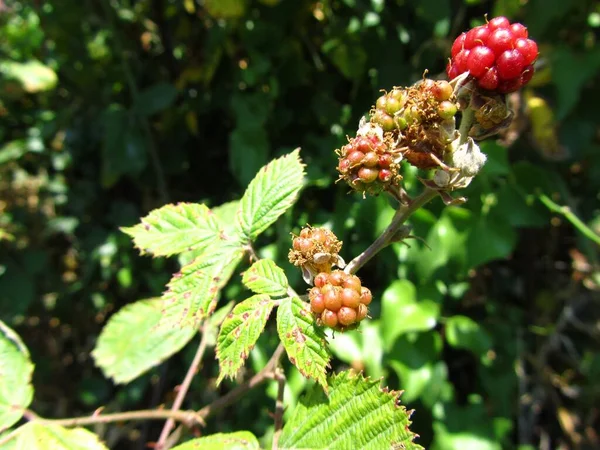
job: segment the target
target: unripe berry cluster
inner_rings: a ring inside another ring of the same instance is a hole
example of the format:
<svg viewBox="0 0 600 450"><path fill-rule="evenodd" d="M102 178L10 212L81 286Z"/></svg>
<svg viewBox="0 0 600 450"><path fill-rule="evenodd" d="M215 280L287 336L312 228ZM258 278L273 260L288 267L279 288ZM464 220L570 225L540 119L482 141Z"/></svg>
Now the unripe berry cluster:
<svg viewBox="0 0 600 450"><path fill-rule="evenodd" d="M512 92L519 89L530 81L534 72L533 64L538 56L538 48L536 42L528 38L528 32L526 27L519 23L511 24L506 17L496 17L484 25L476 27L462 34L454 41L451 52L451 59L447 67L448 78L453 79L468 71L471 77L475 79L479 87L485 90L497 92L502 94Z"/></svg>
<svg viewBox="0 0 600 450"><path fill-rule="evenodd" d="M303 228L298 236L294 236L292 240L292 248L288 255L289 261L296 266L300 267L307 272L306 276L310 279L319 272L330 272L333 265L343 267L345 264L343 260L339 255L342 245L333 232L326 228L315 228L308 226Z"/></svg>
<svg viewBox="0 0 600 450"><path fill-rule="evenodd" d="M395 185L402 179L398 174L399 167L396 161L400 153L392 151L393 147L379 133L373 132L351 138L347 144L337 151L339 157L338 170L340 174L340 179L344 179L352 188L360 192L367 192L375 194L383 190L389 185Z"/></svg>
<svg viewBox="0 0 600 450"><path fill-rule="evenodd" d="M377 101L370 121L381 126L395 143L396 148L409 163L417 167L425 169L439 166L450 143L455 137L455 116L458 110L457 102L451 84L445 80L439 81L424 79L412 87L404 88L396 88L382 96Z"/></svg>
<svg viewBox="0 0 600 450"><path fill-rule="evenodd" d="M310 289L309 295L311 310L316 317L319 324L341 331L353 328L368 315L368 306L372 300L372 294L368 288L361 286L360 280L356 275L348 274L339 270L328 273L319 273L314 280L314 287Z"/></svg>

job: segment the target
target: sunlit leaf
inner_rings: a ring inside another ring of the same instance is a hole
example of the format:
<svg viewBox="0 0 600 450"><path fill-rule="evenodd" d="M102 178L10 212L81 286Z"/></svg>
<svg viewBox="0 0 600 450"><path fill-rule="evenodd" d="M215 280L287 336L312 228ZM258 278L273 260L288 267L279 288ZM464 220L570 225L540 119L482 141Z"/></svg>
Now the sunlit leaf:
<svg viewBox="0 0 600 450"><path fill-rule="evenodd" d="M101 332L92 355L97 366L101 368L105 376L112 378L117 383L126 383L136 378L180 350L187 343L192 339L198 329L191 327L182 327L175 321L169 325L165 323L162 312L164 307L164 300L157 298L138 301L126 306L111 317Z"/></svg>
<svg viewBox="0 0 600 450"><path fill-rule="evenodd" d="M14 450L107 450L107 448L101 441L97 435L83 428L76 428L68 429L57 425L45 424L30 422L19 428L15 441Z"/></svg>
<svg viewBox="0 0 600 450"><path fill-rule="evenodd" d="M386 449L391 448L420 449L423 448L413 442L416 436L408 428L410 424L409 414L404 407L399 405L400 393L392 391L384 392L379 386L379 380L365 379L361 374L353 375L348 371L332 376L329 381L329 395L325 395L323 391L315 386L299 403L283 430L279 443L282 448L368 449Z"/></svg>
<svg viewBox="0 0 600 450"><path fill-rule="evenodd" d="M270 225L294 203L302 186L304 177L304 167L299 158L299 149L291 153L275 160L263 167L247 188L241 201L237 224L240 230L248 239L253 240Z"/></svg>
<svg viewBox="0 0 600 450"><path fill-rule="evenodd" d="M251 432L245 431L238 431L240 432L226 433L220 433L209 435L204 437L191 440L175 447L171 450L258 450L261 446L256 438Z"/></svg>
<svg viewBox="0 0 600 450"><path fill-rule="evenodd" d="M326 370L329 365L330 356L322 329L316 325L315 320L306 304L297 297L290 297L282 301L277 312L277 325L278 333L290 360L304 376L316 380L327 392Z"/></svg>
<svg viewBox="0 0 600 450"><path fill-rule="evenodd" d="M237 304L233 310L224 320L217 339L217 345L216 356L219 361L220 373L216 383L220 383L223 378L228 377L233 378L243 365L263 330L274 304L268 295L255 295Z"/></svg>
<svg viewBox="0 0 600 450"><path fill-rule="evenodd" d="M34 367L30 360L29 352L19 336L10 328L0 321L0 430L10 427L22 417L24 409L28 407L32 400L34 391L31 383L31 379Z"/></svg>
<svg viewBox="0 0 600 450"><path fill-rule="evenodd" d="M220 224L217 218L204 204L188 203L180 203L176 204L170 204L151 211L146 217L142 218L140 223L132 227L124 227L120 229L133 238L135 246L143 253L150 253L156 256L167 256L187 251L205 248L220 237Z"/></svg>
<svg viewBox="0 0 600 450"><path fill-rule="evenodd" d="M489 335L479 324L469 317L460 315L456 315L447 319L446 323L445 334L448 342L452 347L467 349L480 356L484 355L492 347L492 341Z"/></svg>
<svg viewBox="0 0 600 450"><path fill-rule="evenodd" d="M254 264L244 273L243 280L244 285L254 292L260 294L267 294L271 296L281 296L287 294L288 281L283 270L276 265L272 260L266 259L262 259Z"/></svg>
<svg viewBox="0 0 600 450"><path fill-rule="evenodd" d="M36 93L53 89L59 80L55 71L49 67L36 60L32 60L24 63L12 61L4 61L0 62L0 71L5 77L17 80L23 87L26 92L32 93Z"/></svg>

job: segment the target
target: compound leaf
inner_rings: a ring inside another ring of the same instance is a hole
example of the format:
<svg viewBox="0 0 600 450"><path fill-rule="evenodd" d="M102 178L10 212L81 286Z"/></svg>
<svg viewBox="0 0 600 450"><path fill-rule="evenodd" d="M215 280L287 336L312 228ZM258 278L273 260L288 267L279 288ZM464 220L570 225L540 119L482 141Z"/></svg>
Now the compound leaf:
<svg viewBox="0 0 600 450"><path fill-rule="evenodd" d="M223 378L227 376L233 378L244 363L263 330L274 304L268 295L255 295L236 305L232 312L223 321L217 340L216 356L219 361L220 371L217 383L221 382Z"/></svg>
<svg viewBox="0 0 600 450"><path fill-rule="evenodd" d="M288 281L283 270L276 265L272 260L266 259L262 259L255 263L245 272L242 280L244 285L255 293L262 294L266 294L272 296L281 296L287 294Z"/></svg>
<svg viewBox="0 0 600 450"><path fill-rule="evenodd" d="M314 319L306 304L297 297L289 297L282 301L277 311L277 327L279 336L291 361L305 377L314 379L327 391L326 369L329 365L330 357L324 334L321 328L317 327Z"/></svg>
<svg viewBox="0 0 600 450"><path fill-rule="evenodd" d="M304 166L301 162L299 155L299 148L291 153L275 160L264 166L250 183L242 198L237 217L237 225L241 234L252 240L267 228L294 203L303 184L304 172Z"/></svg>
<svg viewBox="0 0 600 450"><path fill-rule="evenodd" d="M78 428L68 429L57 425L45 424L30 422L20 427L16 436L16 441L14 446L14 450L107 450L107 447L102 443L97 435L83 428Z"/></svg>
<svg viewBox="0 0 600 450"><path fill-rule="evenodd" d="M142 218L140 223L132 227L124 227L120 229L133 238L136 247L143 253L150 253L156 256L166 256L206 247L220 238L221 228L217 218L205 204L179 203L177 204L169 204L150 212L146 217Z"/></svg>
<svg viewBox="0 0 600 450"><path fill-rule="evenodd" d="M258 450L260 447L258 440L250 431L240 431L239 432L227 433L219 433L191 440L183 444L176 446L171 450L197 450L201 449L206 450Z"/></svg>
<svg viewBox="0 0 600 450"><path fill-rule="evenodd" d="M161 362L178 351L191 340L198 329L191 327L181 327L175 322L169 325L165 324L162 312L164 305L164 300L157 298L138 301L126 306L110 318L100 335L92 355L97 366L101 368L105 375L112 378L116 383L127 383Z"/></svg>
<svg viewBox="0 0 600 450"><path fill-rule="evenodd" d="M326 448L331 450L352 448L369 449L398 448L418 450L423 448L414 443L415 434L409 430L409 415L404 406L399 405L399 392L391 391L385 392L380 389L378 380L365 379L361 374L354 375L347 371L332 376L329 381L329 396L325 395L322 390L314 386L299 403L283 430L279 443L281 448Z"/></svg>
<svg viewBox="0 0 600 450"><path fill-rule="evenodd" d="M218 245L212 246L203 254L182 268L180 272L175 273L167 285L167 290L162 297L166 302L163 313L167 322L177 321L183 326L197 326L199 322L212 313L216 306L220 289L226 284L244 253L243 249L235 243L228 243L224 241Z"/></svg>
<svg viewBox="0 0 600 450"><path fill-rule="evenodd" d="M29 406L33 397L33 388L31 384L31 379L34 367L30 360L29 352L17 334L0 320L0 430L6 429L18 421L23 416L23 410Z"/></svg>

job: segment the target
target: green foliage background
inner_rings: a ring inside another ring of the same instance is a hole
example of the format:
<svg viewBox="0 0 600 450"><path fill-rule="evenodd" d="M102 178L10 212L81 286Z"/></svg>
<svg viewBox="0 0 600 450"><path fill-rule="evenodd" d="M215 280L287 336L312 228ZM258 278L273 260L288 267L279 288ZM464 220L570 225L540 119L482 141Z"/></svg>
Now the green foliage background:
<svg viewBox="0 0 600 450"><path fill-rule="evenodd" d="M303 290L302 278L286 261L291 233L306 223L330 225L344 242L343 256L347 261L364 249L386 225L393 212L385 198L361 199L336 182L334 150L344 143L383 88L414 83L428 68L430 76L442 76L452 40L462 31L500 13L527 25L542 50L537 74L528 90L510 97L518 116L513 127L500 137L483 143L489 163L464 194L470 199L465 206L445 208L438 199L411 219L417 239L387 249L359 273L375 295L370 320L359 331L336 336L332 343L336 369L350 366L385 380L390 389L402 389L422 446L438 450L521 448L598 448L600 358L599 247L563 216L551 211L539 196L569 207L591 230L600 233L600 112L598 98L600 5L593 1L361 0L182 0L5 1L0 1L0 318L15 328L29 348L36 366L34 410L47 417L83 415L105 404L112 411L153 407L169 400L191 360L196 341L166 363L125 386L115 386L95 368L89 352L109 315L137 299L159 296L178 265L169 260L139 256L129 237L117 230L167 202L204 202L212 206L239 198L261 165L299 146L309 179L297 206L259 238L259 253L283 266L293 287ZM275 384L259 389L208 423L207 433L247 429L269 439ZM216 387L218 364L208 358L194 382L186 407L198 409L234 386L230 381ZM104 436L110 448L140 448L158 436L157 424L114 427ZM262 368L278 341L272 320L250 356L250 369ZM307 382L289 365L286 403L294 405ZM245 299L240 276L234 276L220 302ZM411 193L420 190L416 172L406 167L405 182Z"/></svg>

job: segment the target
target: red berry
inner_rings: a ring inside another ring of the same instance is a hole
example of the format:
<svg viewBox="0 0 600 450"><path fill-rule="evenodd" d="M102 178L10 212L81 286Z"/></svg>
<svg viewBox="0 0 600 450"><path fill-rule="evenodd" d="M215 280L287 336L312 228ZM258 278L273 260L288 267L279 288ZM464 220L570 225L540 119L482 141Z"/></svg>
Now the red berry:
<svg viewBox="0 0 600 450"><path fill-rule="evenodd" d="M323 295L319 294L318 294L314 296L310 299L311 309L314 313L321 314L325 309L325 303Z"/></svg>
<svg viewBox="0 0 600 450"><path fill-rule="evenodd" d="M528 34L527 27L519 23L513 23L510 27L511 31L516 38L527 38Z"/></svg>
<svg viewBox="0 0 600 450"><path fill-rule="evenodd" d="M497 63L496 63L499 79L504 80L509 80L520 76L523 70L527 64L522 54L517 50L507 50L500 55L497 59Z"/></svg>
<svg viewBox="0 0 600 450"><path fill-rule="evenodd" d="M464 49L459 52L453 60L453 63L456 67L459 73L463 73L467 71L467 60L470 53L470 50Z"/></svg>
<svg viewBox="0 0 600 450"><path fill-rule="evenodd" d="M347 307L343 307L338 311L337 315L339 323L344 326L349 326L356 322L357 316L357 310Z"/></svg>
<svg viewBox="0 0 600 450"><path fill-rule="evenodd" d="M483 76L478 79L478 85L483 89L493 91L497 88L498 84L498 76L496 67L494 66L487 70L483 75Z"/></svg>
<svg viewBox="0 0 600 450"><path fill-rule="evenodd" d="M364 157L364 153L358 151L354 151L348 155L347 158L350 164L350 167L353 167L361 163Z"/></svg>
<svg viewBox="0 0 600 450"><path fill-rule="evenodd" d="M467 60L467 68L474 77L478 78L484 74L488 68L492 66L495 60L495 56L493 52L487 47L481 45L475 47L471 50Z"/></svg>
<svg viewBox="0 0 600 450"><path fill-rule="evenodd" d="M356 150L363 153L366 153L372 150L372 143L368 140L363 137L358 137L355 144L356 146Z"/></svg>
<svg viewBox="0 0 600 450"><path fill-rule="evenodd" d="M492 50L497 57L504 51L512 49L514 46L514 38L512 32L508 29L504 28L500 28L495 30L491 33L489 38L487 42L487 46Z"/></svg>
<svg viewBox="0 0 600 450"><path fill-rule="evenodd" d="M328 281L328 274L326 273L320 273L315 276L314 281L314 285L319 288L323 287Z"/></svg>
<svg viewBox="0 0 600 450"><path fill-rule="evenodd" d="M349 168L350 170L350 165L351 165L349 160L344 158L345 159L340 159L338 166L338 171L343 174L348 172Z"/></svg>
<svg viewBox="0 0 600 450"><path fill-rule="evenodd" d="M453 58L463 49L466 36L467 33L463 33L458 37L456 38L452 46L451 53L451 54Z"/></svg>
<svg viewBox="0 0 600 450"><path fill-rule="evenodd" d="M507 80L499 80L498 86L496 90L500 93L508 93L513 92L518 90L522 87L521 78L520 77Z"/></svg>
<svg viewBox="0 0 600 450"><path fill-rule="evenodd" d="M461 74L456 66L450 63L449 63L446 70L447 72L448 78L452 80Z"/></svg>
<svg viewBox="0 0 600 450"><path fill-rule="evenodd" d="M362 162L363 165L367 167L372 167L370 168L377 166L377 165L379 161L379 156L374 152L369 152L367 153L366 153L364 158Z"/></svg>
<svg viewBox="0 0 600 450"><path fill-rule="evenodd" d="M393 157L389 153L385 153L385 154L380 155L378 161L380 167L383 168L389 168L393 161Z"/></svg>
<svg viewBox="0 0 600 450"><path fill-rule="evenodd" d="M340 293L342 305L348 307L353 308L357 308L360 303L360 297L359 293L355 290L350 288L344 288Z"/></svg>
<svg viewBox="0 0 600 450"><path fill-rule="evenodd" d="M393 175L391 171L387 169L381 169L379 172L378 177L380 181L385 182L389 181Z"/></svg>
<svg viewBox="0 0 600 450"><path fill-rule="evenodd" d="M476 27L470 30L467 34L464 44L464 48L471 49L479 45L485 45L490 34L490 29L485 25L481 25L483 26Z"/></svg>
<svg viewBox="0 0 600 450"><path fill-rule="evenodd" d="M521 84L523 85L528 84L531 79L532 78L534 73L534 69L533 65L529 65L529 66L525 68L521 76Z"/></svg>
<svg viewBox="0 0 600 450"><path fill-rule="evenodd" d="M366 183L371 183L377 179L378 175L378 170L373 169L365 167L361 167L359 171L358 172L358 176L360 180Z"/></svg>
<svg viewBox="0 0 600 450"><path fill-rule="evenodd" d="M325 326L332 328L336 327L338 323L338 317L337 312L335 312L325 309L321 315L321 320Z"/></svg>
<svg viewBox="0 0 600 450"><path fill-rule="evenodd" d="M490 30L501 29L510 27L510 23L508 19L505 17L501 16L493 18L489 21L487 25Z"/></svg>
<svg viewBox="0 0 600 450"><path fill-rule="evenodd" d="M337 291L333 288L324 292L322 291L323 296L325 305L325 307L329 310L337 312L342 305L341 298L339 298Z"/></svg>
<svg viewBox="0 0 600 450"><path fill-rule="evenodd" d="M534 62L538 55L538 47L535 41L528 39L520 38L515 41L515 48L522 54L525 59L526 64L528 65Z"/></svg>
<svg viewBox="0 0 600 450"><path fill-rule="evenodd" d="M360 297L361 303L368 306L371 302L372 300L372 296L371 292L368 288L364 287L361 288L361 293Z"/></svg>

